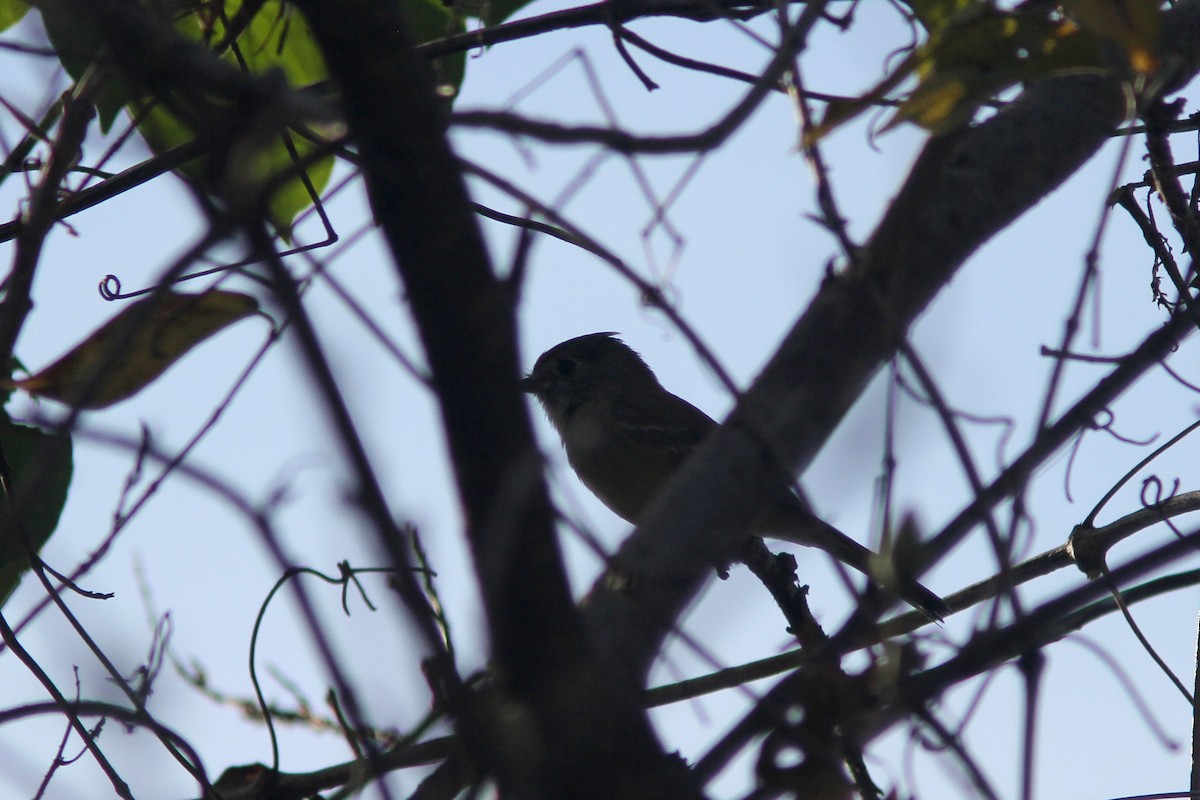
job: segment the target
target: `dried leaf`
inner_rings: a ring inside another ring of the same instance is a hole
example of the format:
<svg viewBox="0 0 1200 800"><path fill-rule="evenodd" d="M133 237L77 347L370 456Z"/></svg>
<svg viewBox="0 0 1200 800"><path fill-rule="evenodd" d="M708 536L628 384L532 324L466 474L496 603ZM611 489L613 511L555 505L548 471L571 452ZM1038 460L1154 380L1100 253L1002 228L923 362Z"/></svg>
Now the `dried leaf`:
<svg viewBox="0 0 1200 800"><path fill-rule="evenodd" d="M157 378L194 346L227 326L256 312L259 306L253 297L235 292L214 291L197 295L173 293L145 299L131 305L50 366L28 378L10 384L29 393L88 409L103 408L132 396Z"/></svg>

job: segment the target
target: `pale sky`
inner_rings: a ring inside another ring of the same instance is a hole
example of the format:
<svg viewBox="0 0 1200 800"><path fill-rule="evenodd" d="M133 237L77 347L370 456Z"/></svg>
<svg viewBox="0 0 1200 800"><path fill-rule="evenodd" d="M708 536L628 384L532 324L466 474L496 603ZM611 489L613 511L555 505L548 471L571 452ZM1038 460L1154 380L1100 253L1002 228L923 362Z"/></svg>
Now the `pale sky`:
<svg viewBox="0 0 1200 800"><path fill-rule="evenodd" d="M668 278L668 294L741 386L750 382L818 286L837 245L814 221L814 180L795 148L798 123L786 97L771 97L732 141L704 159L666 215L682 246L658 229L643 237L655 214L631 170L636 162L661 200L695 164L691 158L604 158L566 203L560 199L596 155L590 148L554 148L477 132L454 133L461 155L509 177L601 241L646 279ZM1115 141L1071 181L976 255L921 319L912 339L955 408L1012 421L1005 457L1027 444L1051 365L1038 348L1057 345L1119 157ZM117 594L107 602L68 601L124 673L145 662L152 634L136 573L144 571L156 610L171 610L173 652L202 665L214 688L251 698L246 662L251 624L279 569L248 525L208 492L178 477L166 483L84 585ZM1044 652L1048 659L1038 719L1036 797L1098 798L1186 788L1191 710L1114 615ZM361 567L382 563L346 496L346 479L293 345L274 347L194 457L258 504L287 488L274 520L293 562L334 573L340 559ZM486 657L482 620L434 405L320 282L308 301L397 516L417 523L436 570L464 672L482 667ZM737 84L681 71L632 51L662 89L648 94L615 53L605 28L571 30L471 54L458 109L501 108L554 64L560 65L514 110L566 122L605 121L581 64L590 64L620 122L642 132L690 133L710 123L745 91ZM168 177L75 217L52 235L37 278L34 309L17 351L32 368L47 364L115 311L94 289L105 273L116 273L128 289L148 285L203 229L194 202ZM562 339L594 331L618 331L655 369L665 386L720 419L732 401L662 316L641 306L634 290L593 255L545 238L534 249L520 315L523 364ZM382 579L365 579L378 614L351 600L352 618L342 617L338 590L306 584L375 724L409 729L420 721L428 703L413 638L406 635ZM145 393L109 410L83 415L87 432L132 437L144 421L162 448L178 447L195 432L263 341L267 324L257 319L240 323L194 352ZM683 623L706 653L675 642L652 676L658 684L765 657L789 646L782 619L762 589L737 569L729 582L712 582ZM882 457L886 376L878 377L803 479L818 512L850 534L868 542ZM1066 452L1037 474L1027 499L1036 525L1022 549L1025 556L1059 545L1111 484L1148 451L1096 433L1085 440L1069 471ZM835 133L823 150L852 235L865 237L899 186L925 134L908 126L868 142L868 118ZM1116 213L1103 243L1100 292L1078 347L1120 355L1163 319L1149 301L1149 256L1134 226ZM904 400L896 423L897 505L932 532L958 512L969 494L937 418ZM79 436L75 477L63 522L43 555L64 572L86 557L105 534L131 464L130 453ZM964 738L1002 798L1018 797L1023 688L1016 670L1006 667L986 686L970 683L948 697L946 721L981 696ZM151 708L198 747L210 771L271 758L265 731L186 686L167 668L157 681ZM821 36L802 65L811 88L847 94L870 86L907 35L884 4L863 4L851 34ZM414 359L421 360L396 279L376 233L332 257L333 274ZM652 712L666 747L698 758L748 709L763 684ZM754 72L766 61L766 50L729 24L655 20L632 28L661 46ZM259 656L319 706L329 683L286 593L269 611ZM1117 406L1115 429L1131 439L1167 438L1194 419L1199 401L1158 372L1142 382ZM899 729L868 750L877 782L925 797L965 796L945 756L909 751ZM101 742L141 797L190 797L195 784L146 737L109 724ZM22 639L68 695L77 664L86 697L118 698L94 660L56 614L45 613ZM48 718L0 727L0 796L27 796L50 760L64 724ZM1196 591L1187 590L1135 607L1138 622L1169 665L1190 685L1193 667ZM569 472L551 428L532 406L560 505L614 549L629 527L592 498ZM314 770L350 757L339 736L284 728L283 769ZM947 595L996 571L980 531L925 581ZM816 551L799 552L814 609L833 628L847 607L839 581ZM25 669L8 652L0 657L0 708L45 699ZM104 797L87 757L57 776L48 797ZM1160 744L1093 644L1121 664L1178 750ZM358 181L329 204L338 232L347 238L369 220ZM984 476L993 476L1006 427L964 424ZM564 528L563 541L574 586L583 593L601 568L599 560ZM1195 445L1186 442L1153 468L1164 480L1194 489ZM2 53L5 98L37 97L25 58ZM1030 606L1084 579L1072 569L1039 581L1021 593ZM1071 366L1060 409L1103 374L1103 366ZM713 797L738 797L749 788L749 761L710 786ZM511 229L485 221L495 263L507 264L514 249ZM960 643L981 617L970 610L931 635ZM1102 522L1139 508L1137 479L1112 502ZM1113 564L1170 535L1155 529L1116 549ZM4 609L18 620L40 595L28 580ZM511 214L521 206L472 181L477 200ZM22 183L13 178L0 189L1 217L15 212ZM397 797L412 792L422 772L414 769L389 778ZM18 399L11 413L58 415L62 409ZM1135 143L1120 180L1140 178L1142 147ZM264 672L267 697L293 704L288 689ZM31 20L4 36L28 41L36 28ZM950 652L931 643L925 650L934 663ZM1195 362L1182 353L1172 362L1185 373ZM5 114L0 129L11 144L13 121ZM751 27L769 37L773 27L764 19ZM567 6L545 1L533 14ZM1178 138L1180 161L1194 157Z"/></svg>

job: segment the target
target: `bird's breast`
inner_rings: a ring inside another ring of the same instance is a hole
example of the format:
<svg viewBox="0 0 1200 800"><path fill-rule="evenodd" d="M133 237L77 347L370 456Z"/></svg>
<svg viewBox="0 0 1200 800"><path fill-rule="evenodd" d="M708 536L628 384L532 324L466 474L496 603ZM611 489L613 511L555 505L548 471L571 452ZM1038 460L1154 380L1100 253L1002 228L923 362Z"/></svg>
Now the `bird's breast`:
<svg viewBox="0 0 1200 800"><path fill-rule="evenodd" d="M569 462L583 483L612 511L628 521L635 522L648 501L661 485L662 479L657 470L647 471L649 465L635 442L619 430L606 408L581 409L571 417L569 426L563 433L563 440Z"/></svg>

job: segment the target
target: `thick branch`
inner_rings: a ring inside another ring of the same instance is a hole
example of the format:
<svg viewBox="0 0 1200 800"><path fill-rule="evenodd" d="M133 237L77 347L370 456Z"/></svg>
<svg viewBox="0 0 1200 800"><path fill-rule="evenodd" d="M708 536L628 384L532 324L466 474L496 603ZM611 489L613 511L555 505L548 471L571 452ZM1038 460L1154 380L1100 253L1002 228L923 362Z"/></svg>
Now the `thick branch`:
<svg viewBox="0 0 1200 800"><path fill-rule="evenodd" d="M41 179L32 192L27 208L13 224L17 244L13 266L4 281L4 297L0 309L0 364L8 365L26 317L32 307L30 296L35 272L47 237L55 221L55 202L68 172L77 159L82 143L94 114L92 105L97 87L93 83L63 97L64 111L61 126L41 173ZM10 372L5 368L4 376Z"/></svg>
<svg viewBox="0 0 1200 800"><path fill-rule="evenodd" d="M782 347L718 433L707 442L656 501L616 559L616 568L639 577L636 594L614 590L606 578L597 583L586 610L593 633L603 649L644 675L668 630L722 556L739 542L737 535L767 500L780 464L797 471L806 467L880 366L888 360L919 314L973 252L1062 183L1097 151L1126 115L1125 96L1116 80L1093 76L1075 76L1044 81L1029 88L1017 102L987 122L956 135L932 139L857 262L840 274L831 276L786 339ZM1173 9L1165 25L1182 77L1194 70L1191 54L1200 40L1200 3L1190 2Z"/></svg>
<svg viewBox="0 0 1200 800"><path fill-rule="evenodd" d="M424 344L443 417L486 607L499 679L498 708L481 708L458 726L465 742L516 796L601 798L690 795L680 780L683 769L671 770L637 704L636 686L619 683L594 659L568 591L527 408L518 389L515 327L509 290L493 275L457 163L446 139L447 114L423 59L414 51L399 4L369 0L303 0L297 4L309 19L332 75L341 88L344 115L356 142L373 210L391 248Z"/></svg>

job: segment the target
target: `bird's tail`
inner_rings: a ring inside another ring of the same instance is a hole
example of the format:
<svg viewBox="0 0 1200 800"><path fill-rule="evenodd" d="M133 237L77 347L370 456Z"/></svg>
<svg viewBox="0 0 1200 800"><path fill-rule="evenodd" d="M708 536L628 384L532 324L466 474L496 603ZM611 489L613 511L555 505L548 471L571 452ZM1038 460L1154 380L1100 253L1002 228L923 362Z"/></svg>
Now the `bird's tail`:
<svg viewBox="0 0 1200 800"><path fill-rule="evenodd" d="M934 620L940 622L952 612L943 599L910 576L897 573L895 562L887 559L852 539L805 508L807 520L803 531L791 531L787 533L770 532L766 535L821 549L880 584L887 591L904 600Z"/></svg>

